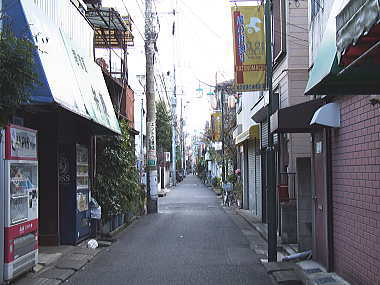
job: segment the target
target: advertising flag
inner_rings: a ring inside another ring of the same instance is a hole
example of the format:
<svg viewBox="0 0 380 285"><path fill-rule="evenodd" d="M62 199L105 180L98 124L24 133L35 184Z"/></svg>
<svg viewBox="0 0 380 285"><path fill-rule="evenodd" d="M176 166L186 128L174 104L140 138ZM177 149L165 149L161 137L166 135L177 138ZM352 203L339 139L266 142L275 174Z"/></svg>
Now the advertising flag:
<svg viewBox="0 0 380 285"><path fill-rule="evenodd" d="M212 135L212 140L216 142L219 141L221 141L222 123L222 116L220 112L216 112L211 115L211 119Z"/></svg>
<svg viewBox="0 0 380 285"><path fill-rule="evenodd" d="M260 5L261 6L248 6L232 7L232 17L234 45L234 56L235 90L239 92L258 91L266 89L266 58L264 12L264 7Z"/></svg>

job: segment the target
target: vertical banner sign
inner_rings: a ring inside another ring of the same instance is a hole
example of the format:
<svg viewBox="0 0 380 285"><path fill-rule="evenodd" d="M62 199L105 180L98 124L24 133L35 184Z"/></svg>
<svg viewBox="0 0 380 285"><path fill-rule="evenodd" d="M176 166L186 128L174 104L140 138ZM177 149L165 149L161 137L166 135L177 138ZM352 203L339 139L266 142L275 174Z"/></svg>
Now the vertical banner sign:
<svg viewBox="0 0 380 285"><path fill-rule="evenodd" d="M212 136L212 140L216 142L221 140L222 122L222 117L220 112L216 112L211 115L211 122Z"/></svg>
<svg viewBox="0 0 380 285"><path fill-rule="evenodd" d="M240 7L232 7L232 16L234 47L234 58L235 88L237 92L258 91L266 89L266 54L264 24L264 6L242 6Z"/></svg>
<svg viewBox="0 0 380 285"><path fill-rule="evenodd" d="M150 134L148 138L148 150L147 152L148 166L155 167L157 164L156 144L156 127L155 122L148 122L147 125L147 129L148 127L150 131L149 134Z"/></svg>

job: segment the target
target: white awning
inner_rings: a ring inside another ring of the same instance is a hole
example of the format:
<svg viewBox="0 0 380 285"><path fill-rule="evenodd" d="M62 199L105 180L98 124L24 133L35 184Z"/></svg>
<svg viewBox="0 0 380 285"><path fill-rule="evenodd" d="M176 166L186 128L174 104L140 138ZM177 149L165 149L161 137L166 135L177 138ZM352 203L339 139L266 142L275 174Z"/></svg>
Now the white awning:
<svg viewBox="0 0 380 285"><path fill-rule="evenodd" d="M378 0L349 0L347 4L337 16L336 18L337 36L336 34L337 44L337 48L339 55L339 60L349 46L355 45L361 36L367 34L371 30L372 26L378 24L380 21L380 8Z"/></svg>
<svg viewBox="0 0 380 285"><path fill-rule="evenodd" d="M340 113L340 106L336 103L330 103L321 107L315 112L313 117L310 123L310 125L318 125L335 128L339 128L341 126Z"/></svg>

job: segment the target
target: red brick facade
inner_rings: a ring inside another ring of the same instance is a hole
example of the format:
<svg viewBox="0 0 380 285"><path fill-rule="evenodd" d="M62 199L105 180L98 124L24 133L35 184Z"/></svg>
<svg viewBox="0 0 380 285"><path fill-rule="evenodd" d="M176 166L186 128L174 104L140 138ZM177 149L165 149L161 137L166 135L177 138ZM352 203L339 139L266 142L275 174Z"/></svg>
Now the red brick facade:
<svg viewBox="0 0 380 285"><path fill-rule="evenodd" d="M128 123L131 128L134 128L134 91L127 85L126 85L121 104L121 110L120 108L121 115L128 119Z"/></svg>
<svg viewBox="0 0 380 285"><path fill-rule="evenodd" d="M334 270L353 285L380 285L380 141L379 137L380 131L380 106L372 106L368 96L343 96L337 100L341 107L341 128L332 131L332 154L333 224Z"/></svg>

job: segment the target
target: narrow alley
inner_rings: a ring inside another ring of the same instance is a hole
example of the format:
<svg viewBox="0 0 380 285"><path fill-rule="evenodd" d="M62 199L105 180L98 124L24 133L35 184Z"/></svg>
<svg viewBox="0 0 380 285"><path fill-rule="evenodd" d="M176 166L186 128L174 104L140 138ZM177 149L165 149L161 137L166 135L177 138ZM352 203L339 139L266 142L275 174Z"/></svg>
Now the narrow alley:
<svg viewBox="0 0 380 285"><path fill-rule="evenodd" d="M272 284L264 268L260 263L258 257L250 248L248 242L238 227L220 205L220 201L212 190L207 188L194 176L189 176L165 197L159 200L159 213L142 217L125 231L114 245L101 253L87 266L82 270L78 272L69 280L67 284L234 284L251 284L254 279L255 285L266 284Z"/></svg>

